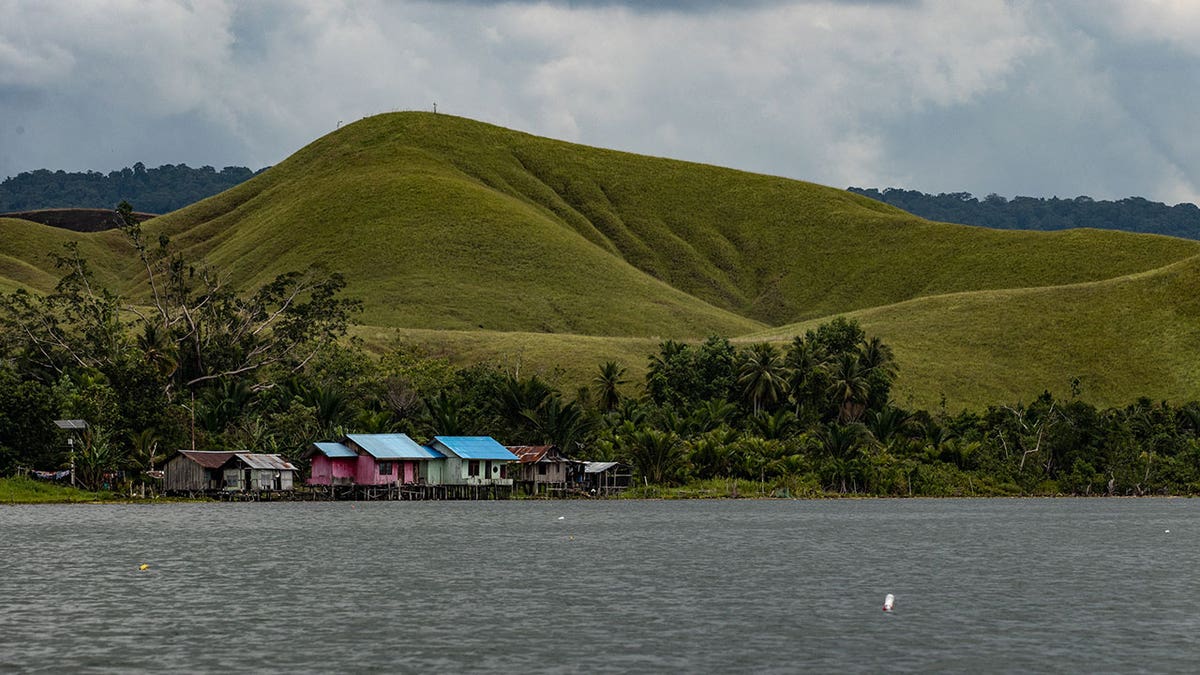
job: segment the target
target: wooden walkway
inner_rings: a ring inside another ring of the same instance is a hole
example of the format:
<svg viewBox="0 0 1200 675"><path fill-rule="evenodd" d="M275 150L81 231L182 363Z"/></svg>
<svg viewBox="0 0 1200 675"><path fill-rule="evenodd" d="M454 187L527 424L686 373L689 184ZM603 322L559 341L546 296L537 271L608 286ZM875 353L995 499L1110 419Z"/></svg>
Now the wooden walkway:
<svg viewBox="0 0 1200 675"><path fill-rule="evenodd" d="M241 502L308 501L415 501L438 500L504 500L513 497L513 487L497 485L393 485L367 486L352 485L332 486L301 486L291 490L263 490L241 491L214 490L192 491L176 491L172 495L192 498L206 498L220 501Z"/></svg>

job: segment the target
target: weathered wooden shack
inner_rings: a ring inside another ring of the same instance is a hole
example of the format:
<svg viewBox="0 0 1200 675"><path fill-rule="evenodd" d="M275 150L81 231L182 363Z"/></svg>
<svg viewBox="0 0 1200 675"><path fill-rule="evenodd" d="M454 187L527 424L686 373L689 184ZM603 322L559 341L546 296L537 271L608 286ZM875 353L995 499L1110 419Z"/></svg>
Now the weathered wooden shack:
<svg viewBox="0 0 1200 675"><path fill-rule="evenodd" d="M348 434L343 444L358 455L355 479L357 485L375 485L436 483L430 476L439 472L430 467L441 463L445 458L440 452L418 444L404 433L387 434Z"/></svg>
<svg viewBox="0 0 1200 675"><path fill-rule="evenodd" d="M439 484L444 485L502 486L513 486L513 480L508 474L508 465L519 461L515 455L494 439L488 436L436 436L429 445L431 449L444 456L444 460L440 463L440 475L436 477Z"/></svg>
<svg viewBox="0 0 1200 675"><path fill-rule="evenodd" d="M167 493L189 493L215 491L224 489L224 466L235 453L211 451L179 451L168 458L164 466L163 490Z"/></svg>
<svg viewBox="0 0 1200 675"><path fill-rule="evenodd" d="M235 453L223 466L224 490L232 492L291 491L294 487L294 481L297 468L277 454L251 453Z"/></svg>
<svg viewBox="0 0 1200 675"><path fill-rule="evenodd" d="M312 444L301 457L310 461L310 474L306 482L310 485L339 486L354 484L359 457L357 453L342 443L334 442L318 442Z"/></svg>
<svg viewBox="0 0 1200 675"><path fill-rule="evenodd" d="M163 470L163 490L168 493L287 491L293 489L297 468L278 455L258 453L238 453L222 451L179 451L168 459Z"/></svg>
<svg viewBox="0 0 1200 675"><path fill-rule="evenodd" d="M568 468L570 461L554 445L543 445L541 446L506 446L508 450L518 457L518 462L509 476L514 479L516 485L530 495L547 494L566 489L568 480Z"/></svg>

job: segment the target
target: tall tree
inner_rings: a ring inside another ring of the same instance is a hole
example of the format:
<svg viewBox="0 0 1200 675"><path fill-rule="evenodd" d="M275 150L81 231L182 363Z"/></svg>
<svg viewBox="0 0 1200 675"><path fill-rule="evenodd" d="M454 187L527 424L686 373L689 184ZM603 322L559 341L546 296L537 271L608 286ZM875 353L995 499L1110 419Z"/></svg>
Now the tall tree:
<svg viewBox="0 0 1200 675"><path fill-rule="evenodd" d="M783 359L778 349L769 343L759 343L751 346L743 353L738 375L738 383L742 388L743 394L751 401L754 415L767 406L777 403L784 397L787 385Z"/></svg>

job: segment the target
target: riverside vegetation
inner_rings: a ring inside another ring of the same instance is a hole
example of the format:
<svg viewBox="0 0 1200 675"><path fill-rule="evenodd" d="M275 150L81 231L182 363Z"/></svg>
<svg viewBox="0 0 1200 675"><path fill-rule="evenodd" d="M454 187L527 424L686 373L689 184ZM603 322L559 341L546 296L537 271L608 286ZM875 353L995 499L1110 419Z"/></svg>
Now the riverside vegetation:
<svg viewBox="0 0 1200 675"><path fill-rule="evenodd" d="M705 481L707 492L909 494L1150 493L1195 491L1193 401L1200 392L1200 241L1106 231L1010 232L931 222L860 195L793 180L574 145L446 115L399 113L366 118L315 141L275 167L199 203L140 224L125 204L119 230L72 232L10 217L0 220L0 471L61 466L66 447L48 421L80 416L94 425L83 441L81 477L92 486L121 466L132 475L160 462L167 448L254 449L294 455L312 439L336 437L342 430L487 433L509 443L555 442L570 454L627 459L647 486Z"/></svg>
<svg viewBox="0 0 1200 675"><path fill-rule="evenodd" d="M577 458L626 461L633 466L643 495L851 495L924 496L1058 494L1189 494L1200 491L1200 404L1176 406L1143 400L1121 408L1099 409L1080 399L1077 380L1067 399L1045 393L1033 400L952 414L944 408L912 410L899 407L890 395L900 365L888 345L852 320L835 317L779 345L763 341L739 347L721 336L695 342L664 340L647 359L645 378L633 383L623 363L600 362L587 386L564 392L552 371L526 375L518 368L486 363L462 366L412 343L394 343L380 357L367 353L355 339L342 339L361 304L343 295L343 277L317 268L283 274L243 294L221 284L221 271L188 261L165 236L149 244L127 205L122 205L123 234L138 256L153 299L148 307L131 303L100 283L78 247L69 243L55 260L63 275L52 292L42 297L20 289L0 297L0 472L64 466L67 446L51 421L62 417L90 420L75 456L80 483L92 490L109 483L119 471L131 482L161 463L168 448L278 452L295 462L309 443L350 432L402 431L414 436L488 434L511 444L553 444Z"/></svg>

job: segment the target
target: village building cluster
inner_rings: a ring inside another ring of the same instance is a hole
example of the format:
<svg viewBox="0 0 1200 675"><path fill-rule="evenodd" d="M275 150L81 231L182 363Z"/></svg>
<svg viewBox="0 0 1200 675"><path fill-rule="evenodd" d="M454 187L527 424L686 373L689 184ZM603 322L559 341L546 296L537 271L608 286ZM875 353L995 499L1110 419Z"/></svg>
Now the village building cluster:
<svg viewBox="0 0 1200 675"><path fill-rule="evenodd" d="M568 459L556 446L505 446L489 436L437 436L424 446L403 433L350 434L338 441L313 443L300 458L309 465L307 480L299 481L300 468L276 454L184 450L173 454L164 465L163 490L168 494L253 499L495 499L520 494L556 497L580 495L605 497L629 488L632 476L628 466L617 462L591 462Z"/></svg>

